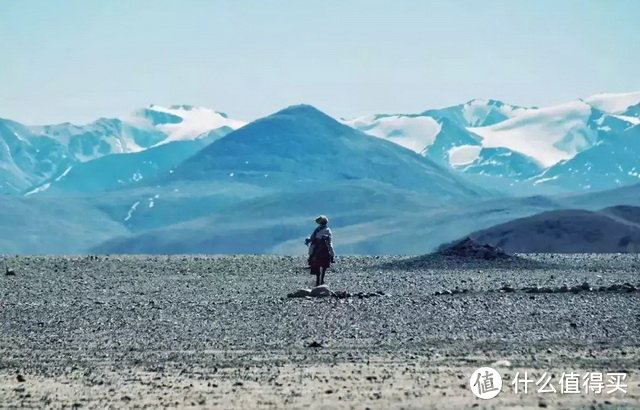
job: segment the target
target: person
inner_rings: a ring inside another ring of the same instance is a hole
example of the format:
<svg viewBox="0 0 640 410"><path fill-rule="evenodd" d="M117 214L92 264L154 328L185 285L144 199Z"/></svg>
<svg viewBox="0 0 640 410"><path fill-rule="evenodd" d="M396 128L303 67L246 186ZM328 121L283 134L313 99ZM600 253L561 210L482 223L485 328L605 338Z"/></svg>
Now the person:
<svg viewBox="0 0 640 410"><path fill-rule="evenodd" d="M312 275L316 275L316 286L323 285L326 271L335 260L335 254L332 245L332 233L328 226L329 219L325 215L320 215L314 220L318 225L309 238L305 239L305 244L309 246L308 253L308 261Z"/></svg>

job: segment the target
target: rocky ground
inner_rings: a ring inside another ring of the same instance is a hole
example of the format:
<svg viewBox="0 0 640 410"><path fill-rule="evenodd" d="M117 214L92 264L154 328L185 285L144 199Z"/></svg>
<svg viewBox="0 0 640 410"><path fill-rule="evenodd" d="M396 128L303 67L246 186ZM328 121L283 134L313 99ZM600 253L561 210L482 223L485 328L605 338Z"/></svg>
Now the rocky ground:
<svg viewBox="0 0 640 410"><path fill-rule="evenodd" d="M345 297L289 298L285 295L313 284L301 258L275 256L175 257L4 257L14 274L0 276L0 407L209 407L424 408L497 407L640 408L640 290L640 255L535 255L524 258L461 262L449 257L406 259L386 257L342 257L326 277L331 290ZM563 372L627 372L628 393L588 394L514 393L510 382L518 371L538 376L546 372L557 382ZM469 388L469 377L476 368L489 365L500 371L505 382L499 397L485 401L474 397ZM541 293L530 289L551 289Z"/></svg>

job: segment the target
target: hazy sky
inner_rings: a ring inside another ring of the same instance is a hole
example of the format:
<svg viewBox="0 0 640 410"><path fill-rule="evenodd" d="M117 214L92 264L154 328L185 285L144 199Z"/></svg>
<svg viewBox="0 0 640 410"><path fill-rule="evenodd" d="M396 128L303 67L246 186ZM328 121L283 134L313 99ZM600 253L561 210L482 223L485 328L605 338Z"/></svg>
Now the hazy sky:
<svg viewBox="0 0 640 410"><path fill-rule="evenodd" d="M521 105L550 105L597 93L640 90L640 2L612 0L407 1L292 0L288 1L102 0L0 0L0 116L31 124L61 122L87 122L102 116L120 115L151 103L203 105L226 112L233 118L251 120L295 103L310 103L332 115L345 117L382 112L413 112L460 103L473 98L494 98Z"/></svg>

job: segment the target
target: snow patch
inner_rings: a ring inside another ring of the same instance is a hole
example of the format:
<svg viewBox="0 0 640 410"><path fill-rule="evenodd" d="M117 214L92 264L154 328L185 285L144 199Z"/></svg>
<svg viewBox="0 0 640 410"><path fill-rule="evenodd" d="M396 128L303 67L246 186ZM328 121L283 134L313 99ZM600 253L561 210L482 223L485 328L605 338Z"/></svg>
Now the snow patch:
<svg viewBox="0 0 640 410"><path fill-rule="evenodd" d="M492 148L504 147L533 158L545 167L549 167L563 160L571 158L580 152L592 146L596 138L595 132L586 125L591 113L591 107L583 102L578 101L556 106L537 109L529 109L521 111L512 118L491 126L467 129L481 137L483 147Z"/></svg>
<svg viewBox="0 0 640 410"><path fill-rule="evenodd" d="M26 193L25 196L29 196L34 194L42 192L50 188L51 184L50 183L46 183Z"/></svg>
<svg viewBox="0 0 640 410"><path fill-rule="evenodd" d="M591 106L605 112L612 113L622 113L629 107L640 103L640 91L635 92L623 93L600 93L584 99L585 102Z"/></svg>
<svg viewBox="0 0 640 410"><path fill-rule="evenodd" d="M61 180L63 178L69 173L72 168L73 167L68 167L65 171L56 178L55 179L56 182Z"/></svg>
<svg viewBox="0 0 640 410"><path fill-rule="evenodd" d="M212 130L228 127L234 130L244 126L245 122L227 118L225 115L208 108L203 107L173 106L169 108L155 105L151 105L148 109L177 116L183 118L180 123L161 124L156 126L157 129L167 134L168 138L159 143L162 144L172 141L193 139Z"/></svg>
<svg viewBox="0 0 640 410"><path fill-rule="evenodd" d="M422 152L426 148L434 143L436 135L440 132L441 126L433 117L426 116L390 115L388 116L366 116L344 121L343 123L371 135L382 139L386 139L411 150L418 153Z"/></svg>
<svg viewBox="0 0 640 410"><path fill-rule="evenodd" d="M558 175L554 175L556 176L546 178L542 178L535 181L534 184L535 185L536 185L550 181L558 179L559 176Z"/></svg>
<svg viewBox="0 0 640 410"><path fill-rule="evenodd" d="M126 221L130 220L133 214L139 205L140 203L140 201L136 201L131 207L128 212L126 218L125 216L124 221Z"/></svg>
<svg viewBox="0 0 640 410"><path fill-rule="evenodd" d="M506 104L498 106L493 102L483 99L474 99L463 105L462 111L462 115L466 122L472 126L480 125L488 116L494 110L498 111L507 117L510 118L519 112L527 110L526 109L512 106Z"/></svg>
<svg viewBox="0 0 640 410"><path fill-rule="evenodd" d="M475 145L463 145L451 148L448 153L450 165L454 167L458 166L467 165L473 163L478 157L481 151L482 147Z"/></svg>
<svg viewBox="0 0 640 410"><path fill-rule="evenodd" d="M611 115L614 117L629 123L633 125L637 125L640 124L640 118L628 116L620 115Z"/></svg>

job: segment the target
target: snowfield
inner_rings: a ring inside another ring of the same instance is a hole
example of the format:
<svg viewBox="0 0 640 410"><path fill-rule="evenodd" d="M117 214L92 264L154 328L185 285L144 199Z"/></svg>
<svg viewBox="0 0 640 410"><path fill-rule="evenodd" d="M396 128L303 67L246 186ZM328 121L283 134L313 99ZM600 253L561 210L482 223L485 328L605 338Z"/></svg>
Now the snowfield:
<svg viewBox="0 0 640 410"><path fill-rule="evenodd" d="M435 140L436 135L440 132L441 126L435 119L427 116L414 116L392 115L379 117L371 116L361 117L348 121L344 121L345 124L357 129L363 130L368 134L383 139L387 139L404 147L419 153L432 144Z"/></svg>
<svg viewBox="0 0 640 410"><path fill-rule="evenodd" d="M210 131L224 128L228 128L234 130L244 126L246 122L228 118L225 114L203 107L180 106L164 107L156 105L151 105L150 109L154 111L161 112L181 117L182 121L178 123L170 123L158 125L155 127L169 136L161 143L187 139L193 139Z"/></svg>
<svg viewBox="0 0 640 410"><path fill-rule="evenodd" d="M622 113L631 106L640 104L640 91L635 92L623 93L600 93L584 99L585 102L591 106L605 112L616 114Z"/></svg>
<svg viewBox="0 0 640 410"><path fill-rule="evenodd" d="M572 158L576 154L592 146L595 141L596 136L594 131L589 129L586 124L591 114L591 107L585 103L577 101L557 106L523 111L513 118L489 127L469 128L470 131L482 137L482 146L490 148L507 148L533 158L545 167L551 166L562 160Z"/></svg>

